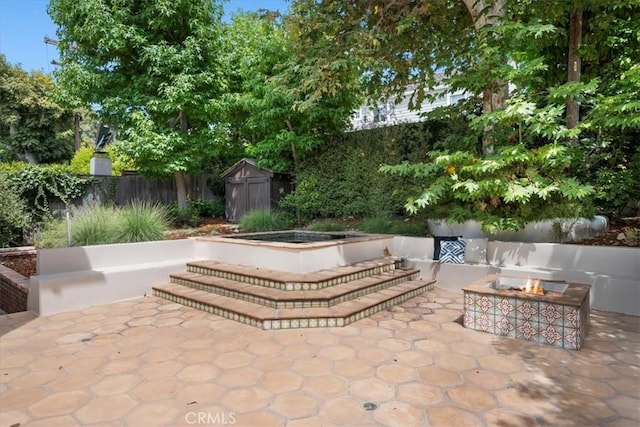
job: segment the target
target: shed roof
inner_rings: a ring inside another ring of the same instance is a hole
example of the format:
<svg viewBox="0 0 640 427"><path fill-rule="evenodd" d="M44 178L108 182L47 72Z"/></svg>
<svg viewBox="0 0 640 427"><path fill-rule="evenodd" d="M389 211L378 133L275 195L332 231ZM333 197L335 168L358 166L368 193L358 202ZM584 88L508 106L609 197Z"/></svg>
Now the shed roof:
<svg viewBox="0 0 640 427"><path fill-rule="evenodd" d="M252 159L247 158L243 158L230 167L221 174L221 177L225 178L226 177L233 174L246 165L249 165L259 170L268 173L272 177L275 175L289 175L284 173L279 173L267 168L261 168L256 165L256 161Z"/></svg>

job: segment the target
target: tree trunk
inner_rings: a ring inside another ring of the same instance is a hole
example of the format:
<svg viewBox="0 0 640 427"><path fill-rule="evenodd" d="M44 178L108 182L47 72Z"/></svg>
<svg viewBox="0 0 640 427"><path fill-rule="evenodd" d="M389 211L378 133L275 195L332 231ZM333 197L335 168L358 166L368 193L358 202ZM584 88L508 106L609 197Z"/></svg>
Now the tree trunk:
<svg viewBox="0 0 640 427"><path fill-rule="evenodd" d="M189 180L185 172L175 172L175 178L177 193L177 203L179 209L187 209L188 205L188 198L190 195L190 191ZM182 133L187 134L189 130L188 122L185 111L181 110L179 115L180 127Z"/></svg>
<svg viewBox="0 0 640 427"><path fill-rule="evenodd" d="M574 6L571 11L569 25L569 39L568 66L567 82L579 82L581 79L581 58L578 51L581 45L582 37L583 11L579 6ZM579 104L573 97L567 98L566 109L567 127L570 129L574 128L579 122ZM574 143L578 141L574 139L570 142Z"/></svg>
<svg viewBox="0 0 640 427"><path fill-rule="evenodd" d="M81 147L80 126L80 115L77 111L74 116L74 143L75 151L77 152Z"/></svg>
<svg viewBox="0 0 640 427"><path fill-rule="evenodd" d="M184 172L175 172L175 178L177 194L177 200L178 208L181 210L187 209L188 205L187 204L187 194L188 196L187 190L186 181Z"/></svg>
<svg viewBox="0 0 640 427"><path fill-rule="evenodd" d="M476 30L479 30L488 25L494 26L499 24L504 15L504 7L507 0L462 0L471 15ZM483 113L486 114L496 110L504 108L508 95L508 83L499 79L495 79L483 90ZM494 148L494 138L485 135L483 138L483 153L488 154L492 153ZM485 134L490 132L491 128L485 128Z"/></svg>

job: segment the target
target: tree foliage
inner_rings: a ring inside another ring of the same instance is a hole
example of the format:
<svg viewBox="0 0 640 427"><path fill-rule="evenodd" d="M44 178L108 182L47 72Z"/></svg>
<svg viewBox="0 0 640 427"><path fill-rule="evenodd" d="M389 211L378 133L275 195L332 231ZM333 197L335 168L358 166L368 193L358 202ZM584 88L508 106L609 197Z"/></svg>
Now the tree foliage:
<svg viewBox="0 0 640 427"><path fill-rule="evenodd" d="M299 72L299 64L303 57L295 52L290 35L290 30L283 18L273 13L246 13L235 16L225 32L226 60L229 76L228 115L235 136L245 144L248 155L257 159L260 165L280 171L295 172L297 162L322 142L329 135L334 134L346 128L350 114L357 104L357 93L343 92L327 95L318 100L311 109L296 108L308 95L300 88L305 76Z"/></svg>
<svg viewBox="0 0 640 427"><path fill-rule="evenodd" d="M59 46L63 65L56 75L63 89L60 96L70 105L99 105L103 121L119 130L117 150L132 160L140 171L149 176L177 175L179 201L186 203L184 173L199 172L204 166L227 148L216 124L221 113L219 98L226 87L220 59L221 19L222 8L218 3L207 0L88 0L80 2L72 0L51 0L48 11L58 27Z"/></svg>
<svg viewBox="0 0 640 427"><path fill-rule="evenodd" d="M73 156L73 113L53 100L54 83L50 77L41 72L35 71L28 73L18 66L13 66L7 62L4 55L0 55L0 161L29 160L34 163L51 163L68 161Z"/></svg>
<svg viewBox="0 0 640 427"><path fill-rule="evenodd" d="M351 2L302 0L295 11L303 46L311 53L308 62L319 71L308 83L320 94L329 91L333 74L338 73L352 60L357 64L372 97L399 93L410 84L416 87L412 106L420 106L427 89L437 83L437 72L443 76L443 83L483 99L483 114L467 116L471 130L485 141L485 156L475 149L432 153L429 162L382 167L385 172L423 179L423 188L406 204L410 211L423 208L454 221L473 218L482 220L490 231L521 228L525 221L568 213L578 215L577 205L588 208L591 195L598 194L611 185L611 174L596 173L598 167L627 171L637 143L639 113L637 99L640 7L628 1L597 2L576 0L570 2L533 0L468 1L464 0L374 2L359 0ZM578 49L583 69L581 81L568 81L569 29L577 9L584 18L582 42ZM580 105L582 121L567 127L566 107L571 99ZM487 89L497 95L508 82L512 96L487 108ZM617 175L628 191L634 192L626 173ZM477 5L486 6L483 13Z"/></svg>

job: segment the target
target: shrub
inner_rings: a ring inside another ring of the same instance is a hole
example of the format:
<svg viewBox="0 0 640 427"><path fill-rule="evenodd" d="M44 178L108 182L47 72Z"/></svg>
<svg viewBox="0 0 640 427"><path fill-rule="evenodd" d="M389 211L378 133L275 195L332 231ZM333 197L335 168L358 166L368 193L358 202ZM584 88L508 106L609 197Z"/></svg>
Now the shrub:
<svg viewBox="0 0 640 427"><path fill-rule="evenodd" d="M181 227L195 227L199 226L201 219L199 212L195 209L189 204L186 208L179 208L177 203L173 202L167 209L167 216L168 220L172 226L180 228Z"/></svg>
<svg viewBox="0 0 640 427"><path fill-rule="evenodd" d="M64 247L68 246L67 237L67 228L66 221L58 219L48 219L43 225L41 230L35 235L35 246L42 248L49 248Z"/></svg>
<svg viewBox="0 0 640 427"><path fill-rule="evenodd" d="M390 234L409 236L423 237L427 235L428 231L428 225L426 219L421 222L397 221L394 222L390 230Z"/></svg>
<svg viewBox="0 0 640 427"><path fill-rule="evenodd" d="M117 235L118 225L120 219L120 211L111 206L105 206L95 205L88 208L74 210L71 224L72 242L72 246L83 246L118 243Z"/></svg>
<svg viewBox="0 0 640 427"><path fill-rule="evenodd" d="M4 173L12 187L26 204L27 209L35 223L48 219L51 214L49 206L51 202L59 201L68 206L73 200L82 196L90 185L95 182L93 178L83 178L72 173L68 165L35 165L17 162L0 164L0 174Z"/></svg>
<svg viewBox="0 0 640 427"><path fill-rule="evenodd" d="M359 230L369 233L386 234L391 233L393 226L393 222L391 218L387 216L377 216L363 219L358 226Z"/></svg>
<svg viewBox="0 0 640 427"><path fill-rule="evenodd" d="M117 243L128 243L146 241L161 240L168 226L166 209L158 206L149 205L142 203L135 203L127 207L118 209L112 206L105 206L95 205L87 208L73 209L71 220L71 242L73 246L82 246ZM67 247L67 227L65 219L53 219L46 223L36 239L36 247Z"/></svg>
<svg viewBox="0 0 640 427"><path fill-rule="evenodd" d="M117 222L115 240L118 242L136 242L161 240L164 236L165 231L168 229L168 216L166 208L158 205L150 205L146 203L138 202L130 205L120 211L119 219Z"/></svg>
<svg viewBox="0 0 640 427"><path fill-rule="evenodd" d="M262 210L256 210L248 213L243 216L240 221L240 230L243 232L251 232L272 231L283 230L289 228L289 222L284 214L278 211Z"/></svg>
<svg viewBox="0 0 640 427"><path fill-rule="evenodd" d="M25 203L20 198L18 194L10 185L5 175L0 173L0 247L5 247L10 246L21 233L23 229L27 227L30 222L30 218L27 212Z"/></svg>
<svg viewBox="0 0 640 427"><path fill-rule="evenodd" d="M341 223L331 220L319 220L311 223L306 228L311 231L321 231L325 232L342 231L346 230L347 228L346 224Z"/></svg>
<svg viewBox="0 0 640 427"><path fill-rule="evenodd" d="M195 199L190 201L190 205L197 213L200 217L219 218L223 218L225 215L225 205L223 200L215 199L217 200L207 200Z"/></svg>

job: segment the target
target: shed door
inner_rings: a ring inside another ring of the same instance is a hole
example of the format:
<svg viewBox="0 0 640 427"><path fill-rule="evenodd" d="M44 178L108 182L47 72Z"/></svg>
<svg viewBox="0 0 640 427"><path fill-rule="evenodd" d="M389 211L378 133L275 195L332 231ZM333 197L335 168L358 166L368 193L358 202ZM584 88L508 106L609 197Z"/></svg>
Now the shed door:
<svg viewBox="0 0 640 427"><path fill-rule="evenodd" d="M261 177L247 178L247 201L248 211L263 209L269 209L270 207L269 183L267 178Z"/></svg>
<svg viewBox="0 0 640 427"><path fill-rule="evenodd" d="M270 208L269 177L250 177L238 180L227 180L226 196L226 212L227 220L231 222L237 222L247 213L253 210Z"/></svg>

